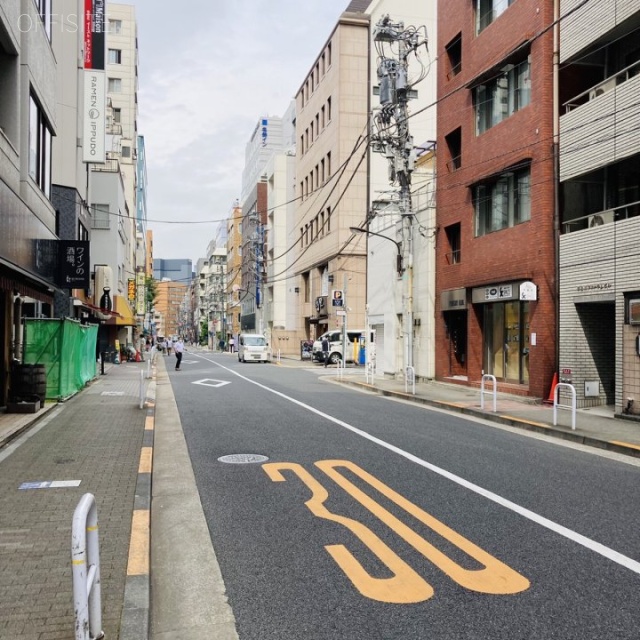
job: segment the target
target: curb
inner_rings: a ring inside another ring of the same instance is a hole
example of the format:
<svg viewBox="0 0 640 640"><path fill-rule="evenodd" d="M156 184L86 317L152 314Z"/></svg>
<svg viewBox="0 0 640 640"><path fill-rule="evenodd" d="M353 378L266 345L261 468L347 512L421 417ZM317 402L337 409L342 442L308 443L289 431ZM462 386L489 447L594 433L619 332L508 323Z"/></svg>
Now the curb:
<svg viewBox="0 0 640 640"><path fill-rule="evenodd" d="M147 388L144 405L146 413L145 426L141 450L132 517L131 534L124 593L124 602L121 618L119 640L146 640L149 636L150 606L150 521L152 473L156 401L156 370L154 365L151 380Z"/></svg>
<svg viewBox="0 0 640 640"><path fill-rule="evenodd" d="M379 388L369 384L351 380L341 380L337 379L334 381L343 384L363 388L383 396L394 397L401 399L479 418L504 425L545 434L550 436L588 446L634 457L640 457L640 447L628 443L613 441L607 441L555 428L550 425L511 416L485 412L458 404L424 398L406 393Z"/></svg>

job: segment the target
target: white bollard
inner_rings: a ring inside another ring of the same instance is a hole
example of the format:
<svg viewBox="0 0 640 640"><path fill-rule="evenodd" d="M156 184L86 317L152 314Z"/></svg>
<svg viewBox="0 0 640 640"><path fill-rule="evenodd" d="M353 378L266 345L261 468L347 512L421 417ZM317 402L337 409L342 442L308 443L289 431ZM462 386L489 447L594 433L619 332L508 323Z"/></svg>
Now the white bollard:
<svg viewBox="0 0 640 640"><path fill-rule="evenodd" d="M72 545L71 549L73 590L75 618L75 640L97 640L105 637L101 627L101 595L97 507L93 494L87 493L82 497L75 510L72 523Z"/></svg>

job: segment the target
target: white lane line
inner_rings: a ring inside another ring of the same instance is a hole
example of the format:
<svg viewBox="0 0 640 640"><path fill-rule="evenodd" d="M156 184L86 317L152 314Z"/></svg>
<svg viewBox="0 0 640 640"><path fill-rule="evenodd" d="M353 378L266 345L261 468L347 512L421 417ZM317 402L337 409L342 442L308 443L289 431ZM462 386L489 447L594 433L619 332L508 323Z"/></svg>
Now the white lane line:
<svg viewBox="0 0 640 640"><path fill-rule="evenodd" d="M425 468L530 520L612 561L640 575L640 562L621 554L606 546L561 525L494 493L483 488L376 437L302 402L248 378L214 361L202 358L226 370L244 380L297 405L340 426Z"/></svg>

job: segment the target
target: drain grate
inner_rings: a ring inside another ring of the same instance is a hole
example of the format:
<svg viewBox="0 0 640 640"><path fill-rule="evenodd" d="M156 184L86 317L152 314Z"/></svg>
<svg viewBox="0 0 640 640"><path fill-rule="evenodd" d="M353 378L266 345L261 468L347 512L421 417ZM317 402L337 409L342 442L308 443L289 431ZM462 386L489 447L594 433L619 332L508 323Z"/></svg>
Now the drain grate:
<svg viewBox="0 0 640 640"><path fill-rule="evenodd" d="M259 463L267 461L269 458L266 456L258 454L241 453L239 454L232 454L219 457L218 461L231 464L244 464Z"/></svg>

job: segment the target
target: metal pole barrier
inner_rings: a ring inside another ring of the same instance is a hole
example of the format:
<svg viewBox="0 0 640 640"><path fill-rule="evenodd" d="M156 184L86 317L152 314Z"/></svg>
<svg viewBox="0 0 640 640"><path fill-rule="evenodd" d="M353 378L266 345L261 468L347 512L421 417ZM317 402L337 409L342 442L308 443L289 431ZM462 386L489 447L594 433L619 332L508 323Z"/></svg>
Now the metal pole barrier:
<svg viewBox="0 0 640 640"><path fill-rule="evenodd" d="M151 378L152 377L151 368L152 360L152 356L150 356L147 360L147 378Z"/></svg>
<svg viewBox="0 0 640 640"><path fill-rule="evenodd" d="M144 400L145 396L144 391L144 373L141 369L140 374L140 399L139 408L142 409L144 405Z"/></svg>
<svg viewBox="0 0 640 640"><path fill-rule="evenodd" d="M570 409L572 413L572 430L576 430L576 407L577 403L576 398L576 391L574 385L567 383L557 383L554 393L553 423L555 427L557 424L557 408ZM558 402L559 394L559 388L569 388L572 397L571 401L571 405L563 405Z"/></svg>
<svg viewBox="0 0 640 640"><path fill-rule="evenodd" d="M480 405L482 410L484 410L484 397L485 393L492 393L493 399L493 412L497 412L497 384L495 376L488 374L483 374L481 381L481 392ZM485 380L491 380L493 384L493 388L492 392L485 392Z"/></svg>
<svg viewBox="0 0 640 640"><path fill-rule="evenodd" d="M100 354L101 358L101 375L105 375L105 371L104 369L105 363L105 352L103 351L102 350Z"/></svg>
<svg viewBox="0 0 640 640"><path fill-rule="evenodd" d="M72 544L71 549L72 573L75 619L75 640L98 640L105 637L101 627L101 595L97 507L93 494L87 493L82 497L75 510L72 523Z"/></svg>

